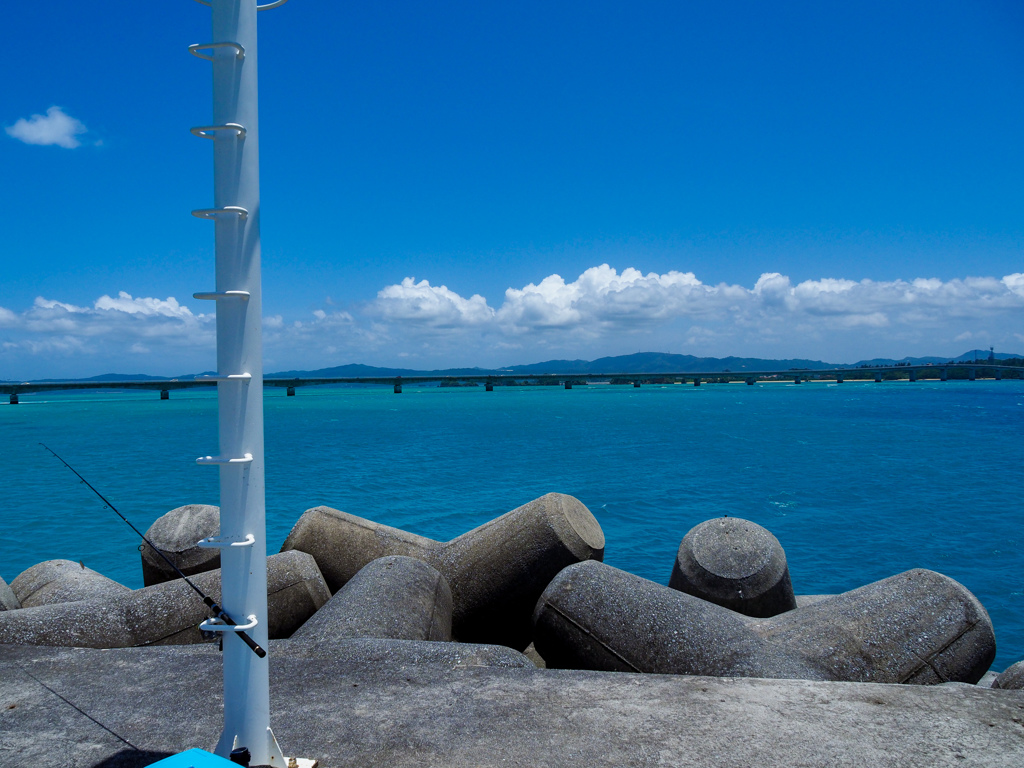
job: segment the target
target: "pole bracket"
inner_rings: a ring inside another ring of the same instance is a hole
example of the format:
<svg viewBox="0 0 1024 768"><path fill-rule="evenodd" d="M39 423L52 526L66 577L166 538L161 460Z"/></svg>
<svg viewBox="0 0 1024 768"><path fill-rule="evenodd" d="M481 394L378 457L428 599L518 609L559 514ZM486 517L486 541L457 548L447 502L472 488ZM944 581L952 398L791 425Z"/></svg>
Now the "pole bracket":
<svg viewBox="0 0 1024 768"><path fill-rule="evenodd" d="M191 214L198 218L211 220L215 220L218 215L227 214L237 215L240 220L245 220L248 216L248 212L245 208L238 206L225 206L220 208L197 209L192 211Z"/></svg>
<svg viewBox="0 0 1024 768"><path fill-rule="evenodd" d="M199 626L199 630L210 632L244 632L253 628L258 624L256 616L250 614L248 617L248 623L239 625L230 625L217 618L212 618L204 620Z"/></svg>
<svg viewBox="0 0 1024 768"><path fill-rule="evenodd" d="M251 463L253 459L252 455L248 453L241 457L207 456L197 458L196 463L200 465L242 465Z"/></svg>
<svg viewBox="0 0 1024 768"><path fill-rule="evenodd" d="M239 373L241 374L211 375L196 376L196 381L223 382L237 381L241 382L248 383L252 378L250 373Z"/></svg>
<svg viewBox="0 0 1024 768"><path fill-rule="evenodd" d="M236 42L215 42L217 43L197 44L192 44L188 46L189 53L197 57L209 61L214 61L213 56L204 55L199 51L208 50L212 50L224 48L233 48L236 52L236 58L240 60L244 58L245 52L243 46Z"/></svg>
<svg viewBox="0 0 1024 768"><path fill-rule="evenodd" d="M248 301L250 297L249 291L233 290L227 291L199 292L193 293L193 298L199 300L210 300L233 299Z"/></svg>
<svg viewBox="0 0 1024 768"><path fill-rule="evenodd" d="M225 131L234 131L236 136L239 140L244 139L247 130L241 125L237 123L227 123L222 125L200 126L190 128L190 132L194 135L201 138L215 139L218 132Z"/></svg>
<svg viewBox="0 0 1024 768"><path fill-rule="evenodd" d="M201 548L218 548L241 547L249 547L254 545L255 539L253 534L249 534L244 538L229 536L209 537L201 540L195 545Z"/></svg>

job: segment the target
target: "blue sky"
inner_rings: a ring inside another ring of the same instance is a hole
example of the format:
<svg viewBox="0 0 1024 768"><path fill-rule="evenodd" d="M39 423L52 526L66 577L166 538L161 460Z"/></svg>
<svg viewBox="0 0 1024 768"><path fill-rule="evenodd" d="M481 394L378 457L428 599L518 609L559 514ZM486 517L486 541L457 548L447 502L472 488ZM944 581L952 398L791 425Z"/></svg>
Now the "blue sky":
<svg viewBox="0 0 1024 768"><path fill-rule="evenodd" d="M510 364L651 350L714 356L807 357L843 363L874 356L954 355L977 346L1024 352L1024 132L1024 6L1018 2L706 3L346 3L296 0L260 16L260 123L266 369L314 368L351 362L418 367ZM210 120L209 66L186 53L186 46L209 39L209 10L190 0L159 2L39 0L6 7L0 38L4 83L0 131L0 380L114 372L176 375L215 367L213 319L192 294L213 284L213 230L188 215L212 197L211 147L187 131Z"/></svg>

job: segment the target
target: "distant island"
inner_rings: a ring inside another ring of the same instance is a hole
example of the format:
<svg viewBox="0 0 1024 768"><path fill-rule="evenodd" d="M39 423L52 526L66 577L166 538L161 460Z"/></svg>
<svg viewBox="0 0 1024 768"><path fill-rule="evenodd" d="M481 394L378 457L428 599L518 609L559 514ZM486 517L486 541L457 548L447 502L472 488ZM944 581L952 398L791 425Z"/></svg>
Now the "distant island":
<svg viewBox="0 0 1024 768"><path fill-rule="evenodd" d="M986 363L990 361L1013 367L1024 367L1024 354L992 353L988 350L974 349L955 357L907 357L900 359L877 358L848 364L839 364L807 359L767 359L729 356L721 358L652 352L598 358L592 361L580 360L551 360L537 363L489 369L479 367L426 370L369 366L361 364L349 364L312 370L292 370L264 373L266 379L305 378L374 378L408 376L444 376L456 378L462 376L510 375L533 376L548 374L591 375L595 376L629 372L647 374L709 372L738 374L746 371L785 370L802 370L811 371L841 368L924 366L973 362ZM214 373L207 371L170 377L155 376L147 374L120 374L112 373L80 379L44 379L35 381L105 381L190 380Z"/></svg>

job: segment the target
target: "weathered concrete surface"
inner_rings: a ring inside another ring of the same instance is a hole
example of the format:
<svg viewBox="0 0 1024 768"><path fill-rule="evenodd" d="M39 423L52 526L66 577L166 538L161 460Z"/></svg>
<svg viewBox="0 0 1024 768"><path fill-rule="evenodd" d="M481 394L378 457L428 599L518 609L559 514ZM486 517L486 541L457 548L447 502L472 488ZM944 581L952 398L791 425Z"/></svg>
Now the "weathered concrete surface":
<svg viewBox="0 0 1024 768"><path fill-rule="evenodd" d="M797 607L784 551L776 537L760 525L740 518L724 517L706 521L692 528L684 537L678 550L668 586L672 588L749 616L770 617Z"/></svg>
<svg viewBox="0 0 1024 768"><path fill-rule="evenodd" d="M995 680L999 677L999 673L990 669L976 684L977 686L987 688L993 688Z"/></svg>
<svg viewBox="0 0 1024 768"><path fill-rule="evenodd" d="M836 595L827 594L822 595L796 595L795 598L797 608L805 607L829 599Z"/></svg>
<svg viewBox="0 0 1024 768"><path fill-rule="evenodd" d="M452 634L452 594L446 580L437 570L418 559L401 556L387 556L370 562L292 635L292 641L313 644L334 644L345 638L383 638L425 641L450 641Z"/></svg>
<svg viewBox="0 0 1024 768"><path fill-rule="evenodd" d="M59 559L41 562L25 570L11 582L11 589L23 608L29 608L92 599L113 597L131 592L129 588L85 566L79 562Z"/></svg>
<svg viewBox="0 0 1024 768"><path fill-rule="evenodd" d="M199 643L203 641L198 624L210 615L199 596L181 579L111 597L0 612L0 643L100 648L113 648L146 645ZM267 558L269 635L273 638L287 637L329 599L330 595L312 557L300 552L287 552ZM220 570L192 576L193 583L217 602L220 598Z"/></svg>
<svg viewBox="0 0 1024 768"><path fill-rule="evenodd" d="M1024 689L1024 661L1019 661L1012 665L999 675L993 682L992 687L997 689L1008 690L1017 690Z"/></svg>
<svg viewBox="0 0 1024 768"><path fill-rule="evenodd" d="M146 532L146 537L158 548L187 576L220 568L220 550L215 548L201 548L195 545L202 539L219 535L220 511L218 506L199 504L189 504L169 511L156 520ZM172 567L145 542L141 548L141 561L144 584L150 586L179 578Z"/></svg>
<svg viewBox="0 0 1024 768"><path fill-rule="evenodd" d="M387 555L402 555L423 560L445 576L453 592L453 635L462 642L504 644L522 651L532 640L531 614L538 598L551 579L567 565L589 559L602 559L605 539L597 520L580 501L566 494L549 493L448 542L439 542L325 507L318 507L305 511L283 544L282 551L296 549L314 556L332 592L337 591L368 562Z"/></svg>
<svg viewBox="0 0 1024 768"><path fill-rule="evenodd" d="M935 572L918 569L767 619L754 619L597 562L585 562L568 567L555 578L539 600L535 614L537 650L550 667L708 675L892 683L931 684L953 681L977 683L995 657L995 640L990 619L981 604L960 584Z"/></svg>
<svg viewBox="0 0 1024 768"><path fill-rule="evenodd" d="M465 768L481 766L612 767L697 766L711 768L794 766L830 768L1017 768L1024 763L1024 693L962 686L927 687L775 680L713 678L500 668L445 662L380 664L376 659L292 656L281 650L292 641L271 642L271 723L285 753L318 758L323 768L384 765ZM0 765L60 768L136 767L194 746L212 749L222 728L220 655L210 646L110 650L61 649L0 646ZM444 649L448 643L410 644Z"/></svg>
<svg viewBox="0 0 1024 768"><path fill-rule="evenodd" d="M20 602L15 595L13 591L4 579L0 576L0 611L13 610L21 608Z"/></svg>

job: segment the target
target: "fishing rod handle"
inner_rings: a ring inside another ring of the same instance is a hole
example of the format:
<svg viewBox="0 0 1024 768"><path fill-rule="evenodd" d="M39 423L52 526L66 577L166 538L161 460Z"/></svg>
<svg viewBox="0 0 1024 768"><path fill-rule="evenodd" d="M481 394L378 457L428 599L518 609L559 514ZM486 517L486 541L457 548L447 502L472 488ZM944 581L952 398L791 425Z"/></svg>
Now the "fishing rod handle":
<svg viewBox="0 0 1024 768"><path fill-rule="evenodd" d="M249 635L244 632L237 632L236 634L246 643L259 658L265 658L268 652L255 642Z"/></svg>

